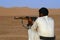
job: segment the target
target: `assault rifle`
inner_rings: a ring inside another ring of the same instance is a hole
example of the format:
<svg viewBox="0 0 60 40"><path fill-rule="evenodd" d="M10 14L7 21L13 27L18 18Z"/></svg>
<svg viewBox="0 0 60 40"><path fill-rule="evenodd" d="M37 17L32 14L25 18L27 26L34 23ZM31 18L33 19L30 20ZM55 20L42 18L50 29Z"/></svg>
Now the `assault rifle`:
<svg viewBox="0 0 60 40"><path fill-rule="evenodd" d="M34 21L38 18L36 17L24 16L26 17L14 17L14 19L27 19L27 21L29 17L30 18Z"/></svg>
<svg viewBox="0 0 60 40"><path fill-rule="evenodd" d="M31 23L29 23L29 18L31 18L33 22L34 21L38 18L37 17L33 17L27 16L25 17L14 17L14 19L21 19L21 22L24 28L29 29L29 27L26 27L24 23L23 22L23 21L25 18L28 22L27 26L31 25Z"/></svg>

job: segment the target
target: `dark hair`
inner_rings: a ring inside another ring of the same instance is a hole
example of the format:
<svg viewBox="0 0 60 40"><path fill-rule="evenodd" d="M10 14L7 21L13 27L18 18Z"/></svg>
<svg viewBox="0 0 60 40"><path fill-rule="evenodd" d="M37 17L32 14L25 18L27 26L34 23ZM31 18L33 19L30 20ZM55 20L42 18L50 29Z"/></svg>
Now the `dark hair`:
<svg viewBox="0 0 60 40"><path fill-rule="evenodd" d="M43 7L40 9L39 10L39 15L42 14L45 16L49 14L47 13L49 13L47 8Z"/></svg>

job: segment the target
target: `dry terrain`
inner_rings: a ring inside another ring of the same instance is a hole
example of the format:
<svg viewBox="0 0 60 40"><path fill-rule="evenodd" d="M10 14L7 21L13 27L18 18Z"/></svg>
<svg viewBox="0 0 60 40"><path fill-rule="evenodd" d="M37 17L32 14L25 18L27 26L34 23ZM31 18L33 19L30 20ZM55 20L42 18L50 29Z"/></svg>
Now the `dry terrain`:
<svg viewBox="0 0 60 40"><path fill-rule="evenodd" d="M0 8L0 40L28 40L28 33L27 33L27 29L26 29L22 25L20 21L20 20L16 20L14 19L14 16L26 16L26 15L29 15L29 16L38 16L37 12L38 13L38 9L37 10L35 9L24 8L23 9L21 8L19 9L19 8L16 8L15 9L13 8L13 10L11 10L12 8L9 9L9 8L6 9L6 8ZM55 21L55 34L56 34L56 40L60 40L60 9L51 10L50 8L49 13L52 13L48 15L54 18ZM32 14L33 12L34 14ZM19 14L19 13L21 13ZM25 22L25 23L27 23ZM21 10L20 9L21 9ZM18 11L17 10L18 10ZM20 11L19 11L20 10ZM24 10L25 10L25 11ZM14 14L15 13L15 14ZM23 13L23 14L22 14ZM25 13L25 14L24 13Z"/></svg>

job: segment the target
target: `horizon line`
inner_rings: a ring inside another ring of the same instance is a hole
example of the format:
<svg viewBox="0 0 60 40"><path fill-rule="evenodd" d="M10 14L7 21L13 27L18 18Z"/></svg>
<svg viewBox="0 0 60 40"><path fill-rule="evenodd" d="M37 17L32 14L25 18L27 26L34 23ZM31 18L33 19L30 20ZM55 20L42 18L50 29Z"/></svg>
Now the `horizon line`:
<svg viewBox="0 0 60 40"><path fill-rule="evenodd" d="M0 6L0 8L31 8L31 9L39 9L42 8L41 6L40 8L32 8L32 7L17 7L17 6L13 6L13 7L3 7L3 6ZM60 8L48 8L48 9L60 9ZM46 7L47 8L47 7Z"/></svg>

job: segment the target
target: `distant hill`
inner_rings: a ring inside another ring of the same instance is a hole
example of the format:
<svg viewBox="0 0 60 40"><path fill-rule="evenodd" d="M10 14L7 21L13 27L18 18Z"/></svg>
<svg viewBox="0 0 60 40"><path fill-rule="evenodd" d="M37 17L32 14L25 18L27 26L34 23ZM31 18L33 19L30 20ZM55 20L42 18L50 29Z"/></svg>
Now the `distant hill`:
<svg viewBox="0 0 60 40"><path fill-rule="evenodd" d="M25 7L16 7L8 8L0 7L0 16L38 16L39 11L38 13L38 10L40 9L36 9ZM60 15L60 9L49 9L49 15Z"/></svg>

